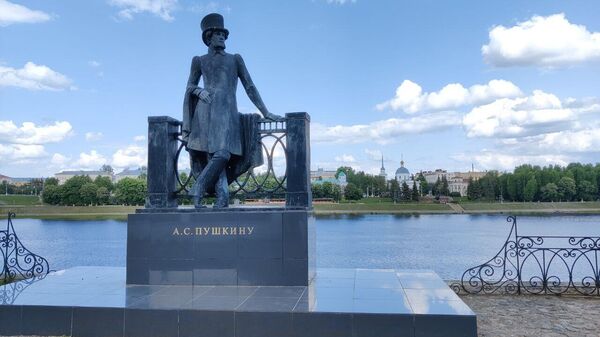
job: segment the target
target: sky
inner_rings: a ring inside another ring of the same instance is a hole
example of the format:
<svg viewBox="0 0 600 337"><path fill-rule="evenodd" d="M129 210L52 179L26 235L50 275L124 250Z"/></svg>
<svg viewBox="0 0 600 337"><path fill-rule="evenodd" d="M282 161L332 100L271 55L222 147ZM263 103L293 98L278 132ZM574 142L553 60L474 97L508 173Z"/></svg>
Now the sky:
<svg viewBox="0 0 600 337"><path fill-rule="evenodd" d="M242 1L138 0L0 0L0 174L15 177L50 176L65 169L97 169L106 163L118 170L146 165L147 117L165 115L181 119L183 98L192 57L208 51L201 40L200 21L208 12L222 13L229 33L226 52L241 54L266 105L272 113L307 111L311 117L311 168L335 169L343 165L371 173L379 173L382 154L388 174L395 172L402 158L411 172L441 168L452 171L481 170L511 171L515 166L526 163L539 165L600 162L600 2L596 0L464 1L336 0ZM246 113L257 112L239 84L237 94L239 111Z"/></svg>

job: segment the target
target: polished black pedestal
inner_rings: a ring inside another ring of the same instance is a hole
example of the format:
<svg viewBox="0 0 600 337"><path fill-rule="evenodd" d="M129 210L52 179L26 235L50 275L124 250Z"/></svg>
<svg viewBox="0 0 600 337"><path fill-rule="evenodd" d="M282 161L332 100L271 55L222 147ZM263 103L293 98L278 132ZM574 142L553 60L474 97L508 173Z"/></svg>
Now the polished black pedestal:
<svg viewBox="0 0 600 337"><path fill-rule="evenodd" d="M315 226L311 212L303 209L277 208L236 208L221 210L203 209L205 210L181 209L170 210L144 209L128 216L127 245L127 284L152 285L236 285L259 286L307 286L315 273Z"/></svg>
<svg viewBox="0 0 600 337"><path fill-rule="evenodd" d="M319 269L315 278L309 286L217 286L125 285L125 268L99 267L79 267L51 273L44 279L32 283L23 281L0 287L0 336L16 335L126 337L386 337L477 337L476 316L446 284L432 271L349 269Z"/></svg>

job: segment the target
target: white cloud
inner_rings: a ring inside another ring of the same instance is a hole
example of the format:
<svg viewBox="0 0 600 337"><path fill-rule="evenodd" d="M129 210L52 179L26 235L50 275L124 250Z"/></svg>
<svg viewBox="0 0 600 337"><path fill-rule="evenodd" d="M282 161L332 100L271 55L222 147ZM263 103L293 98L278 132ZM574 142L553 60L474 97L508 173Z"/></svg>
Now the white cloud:
<svg viewBox="0 0 600 337"><path fill-rule="evenodd" d="M60 142L72 133L72 127L70 123L65 121L58 121L53 124L54 125L38 126L31 122L24 122L21 127L17 127L12 121L0 121L0 143L27 144L43 144Z"/></svg>
<svg viewBox="0 0 600 337"><path fill-rule="evenodd" d="M402 110L407 113L412 114L423 111L455 109L462 106L480 104L490 102L499 98L511 98L521 96L522 94L521 90L510 81L494 79L485 84L479 84L466 88L461 83L454 83L444 86L440 91L434 92L423 92L421 86L409 80L404 80L396 90L395 97L385 102L376 105L376 110L383 110L387 109L398 110Z"/></svg>
<svg viewBox="0 0 600 337"><path fill-rule="evenodd" d="M600 126L591 128L579 130L569 130L546 134L540 137L540 138L537 142L539 148L544 151L551 151L557 153L591 152L600 152Z"/></svg>
<svg viewBox="0 0 600 337"><path fill-rule="evenodd" d="M139 136L135 136L134 139L135 142L142 142L146 140L146 136L142 135L137 135Z"/></svg>
<svg viewBox="0 0 600 337"><path fill-rule="evenodd" d="M117 150L113 155L111 164L115 167L121 168L147 166L147 157L145 148L136 145L132 145L122 149Z"/></svg>
<svg viewBox="0 0 600 337"><path fill-rule="evenodd" d="M461 119L459 114L454 112L440 112L442 113L427 114L409 118L394 118L373 122L369 124L362 124L345 126L341 125L333 126L328 127L317 123L311 124L311 135L312 141L319 142L348 143L359 143L372 141L381 144L386 144L398 141L398 137L402 135L429 132L444 129L461 124Z"/></svg>
<svg viewBox="0 0 600 337"><path fill-rule="evenodd" d="M85 137L86 141L97 141L103 138L103 133L101 132L87 132L86 134L85 132Z"/></svg>
<svg viewBox="0 0 600 337"><path fill-rule="evenodd" d="M43 65L37 65L32 62L27 62L23 68L19 69L8 67L0 66L0 86L7 86L18 87L33 90L45 90L58 91L68 89L73 90L77 89L72 85L72 81L64 75L55 71L48 67Z"/></svg>
<svg viewBox="0 0 600 337"><path fill-rule="evenodd" d="M231 7L227 5L222 5L217 2L213 1L212 1L205 4L200 3L194 4L188 7L187 10L194 13L202 14L206 14L215 12L219 12L220 13L224 12L228 13L231 12Z"/></svg>
<svg viewBox="0 0 600 337"><path fill-rule="evenodd" d="M155 15L166 21L171 21L174 19L171 13L178 5L178 0L109 0L109 4L116 7L120 8L122 9L118 12L118 16L123 19L131 20L135 14L147 12Z"/></svg>
<svg viewBox="0 0 600 337"><path fill-rule="evenodd" d="M107 161L105 157L97 152L96 150L92 150L89 154L87 153L80 153L79 158L75 163L77 167L89 169L97 169L103 165L107 163Z"/></svg>
<svg viewBox="0 0 600 337"><path fill-rule="evenodd" d="M101 66L101 63L95 60L92 60L87 63L92 67L96 68Z"/></svg>
<svg viewBox="0 0 600 337"><path fill-rule="evenodd" d="M31 159L35 159L40 158L46 156L43 145L19 144L0 144L0 160L12 160Z"/></svg>
<svg viewBox="0 0 600 337"><path fill-rule="evenodd" d="M70 162L71 159L59 153L54 153L52 157L50 162L52 166L58 167L62 168L66 166L68 162Z"/></svg>
<svg viewBox="0 0 600 337"><path fill-rule="evenodd" d="M551 165L558 165L565 166L572 160L568 157L563 155L548 154L522 155L509 153L484 150L476 154L459 154L452 156L453 159L468 164L474 163L478 167L487 170L511 171L516 167L520 165L527 164L544 166Z"/></svg>
<svg viewBox="0 0 600 337"><path fill-rule="evenodd" d="M529 20L512 27L496 26L489 31L489 44L482 46L482 54L486 62L498 67L517 66L529 66L554 67L570 65L593 60L600 60L600 32L589 32L585 26L573 24L566 19L565 14L561 13L545 17L541 16L534 16Z"/></svg>
<svg viewBox="0 0 600 337"><path fill-rule="evenodd" d="M530 97L510 99L499 99L492 103L474 108L463 117L463 124L467 132L467 137L522 137L568 129L577 116L572 109L563 107L561 101L554 95L537 90Z"/></svg>
<svg viewBox="0 0 600 337"><path fill-rule="evenodd" d="M364 151L367 156L372 160L381 160L383 153L379 150L365 149Z"/></svg>
<svg viewBox="0 0 600 337"><path fill-rule="evenodd" d="M356 159L351 155L345 154L340 155L342 156L336 156L335 159L336 162L345 163L355 163L356 161Z"/></svg>
<svg viewBox="0 0 600 337"><path fill-rule="evenodd" d="M51 17L47 13L40 11L36 10L32 10L24 6L17 4L15 4L5 0L0 0L0 26L6 26L17 23L35 23L48 21Z"/></svg>
<svg viewBox="0 0 600 337"><path fill-rule="evenodd" d="M332 4L343 5L347 3L356 3L357 0L327 0L327 3Z"/></svg>

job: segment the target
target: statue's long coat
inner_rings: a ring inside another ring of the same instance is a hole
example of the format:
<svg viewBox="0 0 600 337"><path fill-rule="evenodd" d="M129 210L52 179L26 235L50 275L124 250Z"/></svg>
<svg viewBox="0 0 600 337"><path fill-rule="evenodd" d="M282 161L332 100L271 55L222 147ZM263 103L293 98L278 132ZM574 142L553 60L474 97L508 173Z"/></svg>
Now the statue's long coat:
<svg viewBox="0 0 600 337"><path fill-rule="evenodd" d="M263 161L258 130L258 115L247 115L238 113L236 98L237 83L239 77L247 93L257 92L241 56L237 54L233 55L221 51L217 52L211 49L208 54L201 56L195 56L192 60L190 75L186 89L183 110L183 139L188 142L186 148L210 154L223 149L233 154L232 160L227 170L228 176L230 182L250 168L262 165ZM204 90L208 90L212 99L212 103L205 103L198 98L194 91L202 90L198 85L202 76L204 84Z"/></svg>

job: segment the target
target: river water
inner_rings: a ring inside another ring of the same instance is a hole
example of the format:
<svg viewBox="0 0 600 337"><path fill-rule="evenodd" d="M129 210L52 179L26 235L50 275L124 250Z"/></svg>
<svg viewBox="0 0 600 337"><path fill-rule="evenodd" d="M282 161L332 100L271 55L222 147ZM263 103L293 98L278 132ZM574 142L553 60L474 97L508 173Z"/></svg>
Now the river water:
<svg viewBox="0 0 600 337"><path fill-rule="evenodd" d="M482 263L493 257L505 242L511 226L503 215L420 215L416 216L394 215L341 215L317 217L317 267L341 268L433 269L444 279L458 279L465 269ZM16 231L24 245L32 251L47 258L53 270L79 266L125 266L126 244L126 222L110 220L94 221L70 221L58 220L14 219L13 223ZM533 235L600 236L600 216L524 216L518 217L520 235Z"/></svg>

